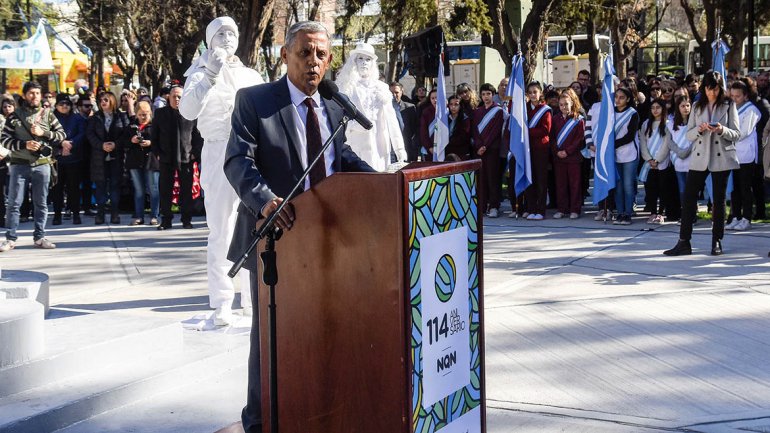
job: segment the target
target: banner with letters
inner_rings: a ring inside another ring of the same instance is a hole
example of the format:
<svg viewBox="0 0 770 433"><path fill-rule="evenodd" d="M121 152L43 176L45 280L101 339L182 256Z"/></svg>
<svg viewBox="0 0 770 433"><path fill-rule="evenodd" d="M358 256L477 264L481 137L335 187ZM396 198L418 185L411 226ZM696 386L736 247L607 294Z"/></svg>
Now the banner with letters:
<svg viewBox="0 0 770 433"><path fill-rule="evenodd" d="M482 433L483 371L480 299L480 259L477 199L477 177L474 171L449 176L413 181L408 183L409 205L409 255L411 339L410 363L412 380L412 433Z"/></svg>
<svg viewBox="0 0 770 433"><path fill-rule="evenodd" d="M31 38L20 41L4 41L0 40L0 69L26 69L49 70L54 69L52 57L49 42L47 37L43 20L39 20L36 32Z"/></svg>

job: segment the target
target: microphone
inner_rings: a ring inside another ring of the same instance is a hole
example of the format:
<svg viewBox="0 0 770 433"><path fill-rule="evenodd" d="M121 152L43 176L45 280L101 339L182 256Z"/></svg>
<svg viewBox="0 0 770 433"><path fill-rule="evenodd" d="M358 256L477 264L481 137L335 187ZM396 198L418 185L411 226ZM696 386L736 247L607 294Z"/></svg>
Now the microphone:
<svg viewBox="0 0 770 433"><path fill-rule="evenodd" d="M372 122L365 117L355 106L345 94L339 92L338 86L332 81L324 78L318 86L318 91L324 99L333 100L338 104L351 119L356 121L364 128L368 130L372 128L373 126Z"/></svg>

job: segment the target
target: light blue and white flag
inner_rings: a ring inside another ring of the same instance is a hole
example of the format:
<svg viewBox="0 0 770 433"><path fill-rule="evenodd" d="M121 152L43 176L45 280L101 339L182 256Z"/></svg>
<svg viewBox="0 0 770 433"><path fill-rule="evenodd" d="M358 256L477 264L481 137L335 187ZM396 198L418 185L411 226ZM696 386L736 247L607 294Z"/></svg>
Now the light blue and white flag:
<svg viewBox="0 0 770 433"><path fill-rule="evenodd" d="M712 44L713 54L712 58L713 58L712 70L721 74L722 78L722 87L727 91L726 81L725 55L730 51L727 47L725 43L718 37Z"/></svg>
<svg viewBox="0 0 770 433"><path fill-rule="evenodd" d="M444 54L442 51L439 61L438 72L437 97L436 112L434 122L434 132L433 136L434 144L434 161L445 161L445 150L449 142L449 114L447 104L447 97L445 87L445 83L443 59Z"/></svg>
<svg viewBox="0 0 770 433"><path fill-rule="evenodd" d="M599 115L592 129L593 138L596 149L595 170L593 196L593 203L597 205L608 196L609 192L616 186L615 147L615 118L614 95L614 71L612 55L610 54L604 59L604 75L602 89L602 97Z"/></svg>
<svg viewBox="0 0 770 433"><path fill-rule="evenodd" d="M523 72L523 57L520 53L513 58L512 71L506 93L511 99L511 111L509 120L510 135L508 161L512 156L515 160L515 172L514 187L516 196L520 195L532 182L532 174L529 139L527 124L527 116L526 101Z"/></svg>

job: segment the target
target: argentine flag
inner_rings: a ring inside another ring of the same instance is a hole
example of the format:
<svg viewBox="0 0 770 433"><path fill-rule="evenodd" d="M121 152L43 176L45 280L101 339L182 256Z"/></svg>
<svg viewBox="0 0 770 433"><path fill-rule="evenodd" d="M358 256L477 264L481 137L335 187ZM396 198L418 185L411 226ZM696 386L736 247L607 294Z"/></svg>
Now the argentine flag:
<svg viewBox="0 0 770 433"><path fill-rule="evenodd" d="M724 42L718 37L712 44L713 54L712 58L713 58L712 70L719 73L722 77L722 87L727 91L726 84L725 56L729 51L729 50Z"/></svg>
<svg viewBox="0 0 770 433"><path fill-rule="evenodd" d="M511 99L511 113L509 119L510 138L508 160L515 158L515 172L514 187L516 196L520 195L532 182L532 175L529 140L527 125L527 117L526 102L523 73L523 57L518 53L513 60L512 71L506 93Z"/></svg>
<svg viewBox="0 0 770 433"><path fill-rule="evenodd" d="M434 122L435 128L433 136L434 142L434 161L445 161L445 150L449 142L449 114L447 104L447 97L445 87L445 83L443 59L444 55L442 51L439 61L438 74L436 114Z"/></svg>
<svg viewBox="0 0 770 433"><path fill-rule="evenodd" d="M604 59L604 75L602 89L602 96L599 117L592 128L592 133L596 150L593 202L597 206L609 193L616 185L615 148L615 117L614 94L614 70L612 56L611 54Z"/></svg>

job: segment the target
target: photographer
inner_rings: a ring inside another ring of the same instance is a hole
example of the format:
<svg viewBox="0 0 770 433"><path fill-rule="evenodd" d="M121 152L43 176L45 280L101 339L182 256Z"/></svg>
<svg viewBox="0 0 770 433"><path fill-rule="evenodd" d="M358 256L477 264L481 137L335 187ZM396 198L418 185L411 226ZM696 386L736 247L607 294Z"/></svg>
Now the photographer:
<svg viewBox="0 0 770 433"><path fill-rule="evenodd" d="M34 211L34 243L36 247L47 249L55 248L55 245L45 238L45 227L48 213L47 198L51 174L52 155L54 150L52 146L60 147L60 143L65 139L65 132L51 109L41 109L41 85L33 81L25 84L23 88L24 102L8 118L0 136L0 144L12 152L7 157L10 163L9 170L10 179L8 196L10 207L7 216L6 227L7 225L6 239L0 246L0 252L9 251L15 247L17 237L16 233L19 223L20 208L23 197L25 183L31 183Z"/></svg>
<svg viewBox="0 0 770 433"><path fill-rule="evenodd" d="M145 191L149 190L151 215L150 225L158 225L159 209L159 161L157 155L151 151L152 112L150 102L141 101L136 104L136 116L131 119L131 144L127 147L125 167L129 170L134 190L134 199L135 205L134 218L129 225L140 225L145 223L144 217L145 201Z"/></svg>

